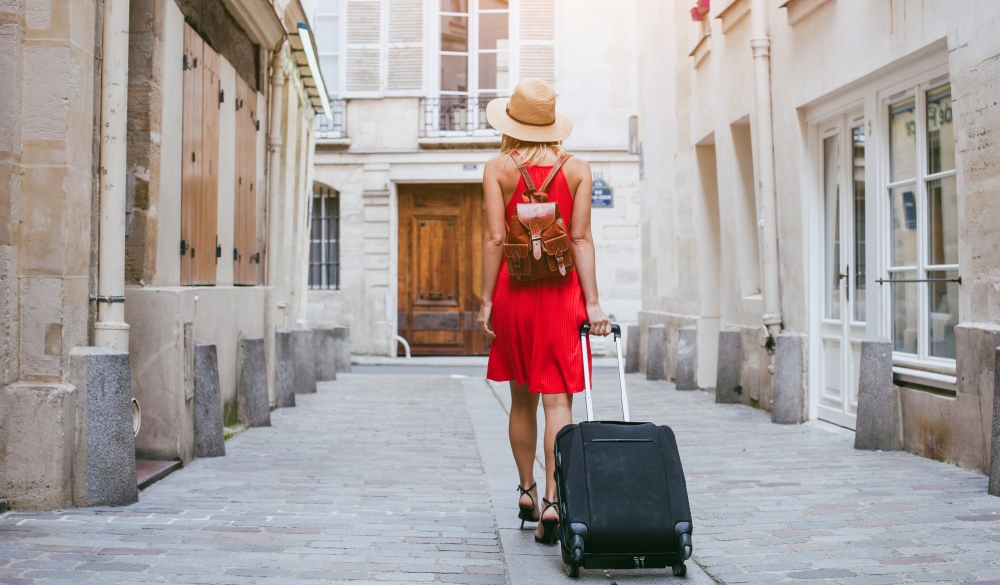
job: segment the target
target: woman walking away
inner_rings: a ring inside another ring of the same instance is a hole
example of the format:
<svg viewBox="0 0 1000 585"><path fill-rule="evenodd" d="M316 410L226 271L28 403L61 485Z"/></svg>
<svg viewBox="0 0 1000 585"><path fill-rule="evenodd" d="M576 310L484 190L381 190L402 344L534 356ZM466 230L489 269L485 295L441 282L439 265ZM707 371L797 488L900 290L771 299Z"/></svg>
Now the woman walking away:
<svg viewBox="0 0 1000 585"><path fill-rule="evenodd" d="M611 332L609 320L599 306L590 212L591 172L588 163L565 152L560 144L572 131L572 120L556 112L554 88L542 80L526 79L519 82L510 98L493 99L487 107L487 121L502 133L501 153L486 164L484 175L486 230L483 252L483 302L478 321L485 335L493 340L486 378L495 381L510 381L512 399L509 423L510 441L519 475L519 519L537 523L535 541L553 544L557 541L558 498L554 476L554 440L557 432L572 421L572 394L584 389L583 358L579 345L579 325L589 321L592 334L605 336ZM537 436L536 412L540 394L544 410L545 495L539 502L533 467Z"/></svg>

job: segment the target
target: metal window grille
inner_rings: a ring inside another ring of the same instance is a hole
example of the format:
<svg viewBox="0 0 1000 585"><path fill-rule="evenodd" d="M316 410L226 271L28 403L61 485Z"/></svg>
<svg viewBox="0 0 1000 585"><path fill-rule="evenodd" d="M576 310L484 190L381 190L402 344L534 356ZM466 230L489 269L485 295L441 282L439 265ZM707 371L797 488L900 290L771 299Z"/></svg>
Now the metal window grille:
<svg viewBox="0 0 1000 585"><path fill-rule="evenodd" d="M340 226L339 193L330 187L316 184L314 188L311 223L309 274L308 284L310 289L323 290L339 290L340 280L339 246Z"/></svg>
<svg viewBox="0 0 1000 585"><path fill-rule="evenodd" d="M471 96L444 95L434 98L422 98L420 102L421 120L420 118L419 138L432 138L448 136L499 136L500 132L491 127L486 119L486 105L496 96Z"/></svg>
<svg viewBox="0 0 1000 585"><path fill-rule="evenodd" d="M331 99L330 103L333 119L329 118L322 112L316 114L316 132L315 136L317 140L343 139L348 137L347 131L346 104L345 100L335 99Z"/></svg>

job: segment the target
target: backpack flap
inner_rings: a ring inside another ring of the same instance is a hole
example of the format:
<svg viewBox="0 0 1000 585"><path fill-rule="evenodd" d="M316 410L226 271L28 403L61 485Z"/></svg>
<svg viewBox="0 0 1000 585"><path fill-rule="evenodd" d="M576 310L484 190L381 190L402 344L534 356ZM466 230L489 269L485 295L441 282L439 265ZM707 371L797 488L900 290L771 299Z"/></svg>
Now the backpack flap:
<svg viewBox="0 0 1000 585"><path fill-rule="evenodd" d="M542 256L542 246L541 235L543 231L555 222L557 212L556 203L533 203L517 204L517 211L518 221L526 228L530 235L530 244L534 258L539 261Z"/></svg>

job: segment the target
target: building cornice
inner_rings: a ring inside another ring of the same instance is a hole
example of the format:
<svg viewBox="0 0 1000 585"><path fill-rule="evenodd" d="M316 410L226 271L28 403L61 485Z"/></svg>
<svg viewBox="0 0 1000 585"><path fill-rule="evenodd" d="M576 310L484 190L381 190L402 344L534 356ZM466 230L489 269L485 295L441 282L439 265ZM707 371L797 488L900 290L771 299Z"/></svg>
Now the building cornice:
<svg viewBox="0 0 1000 585"><path fill-rule="evenodd" d="M243 28L252 41L269 50L275 50L285 37L285 29L274 8L268 0L222 0L226 7L232 15Z"/></svg>

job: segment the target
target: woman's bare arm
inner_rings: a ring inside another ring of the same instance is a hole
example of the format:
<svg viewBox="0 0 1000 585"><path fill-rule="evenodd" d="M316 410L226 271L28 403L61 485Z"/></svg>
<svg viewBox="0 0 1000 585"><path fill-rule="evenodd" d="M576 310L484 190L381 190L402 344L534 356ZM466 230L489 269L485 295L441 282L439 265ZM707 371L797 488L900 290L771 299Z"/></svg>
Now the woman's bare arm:
<svg viewBox="0 0 1000 585"><path fill-rule="evenodd" d="M573 174L578 176L580 181L574 196L573 214L571 226L571 235L574 261L585 299L592 334L604 336L611 332L610 321L600 307L596 277L596 266L595 251L591 228L591 204L592 176L589 164L579 159L571 159L574 163Z"/></svg>
<svg viewBox="0 0 1000 585"><path fill-rule="evenodd" d="M489 160L485 166L483 182L485 209L485 223L483 247L482 305L479 317L479 324L485 335L491 339L497 337L492 329L491 319L492 301L500 268L503 261L503 245L507 231L504 214L504 200L500 180L502 169L500 157Z"/></svg>

